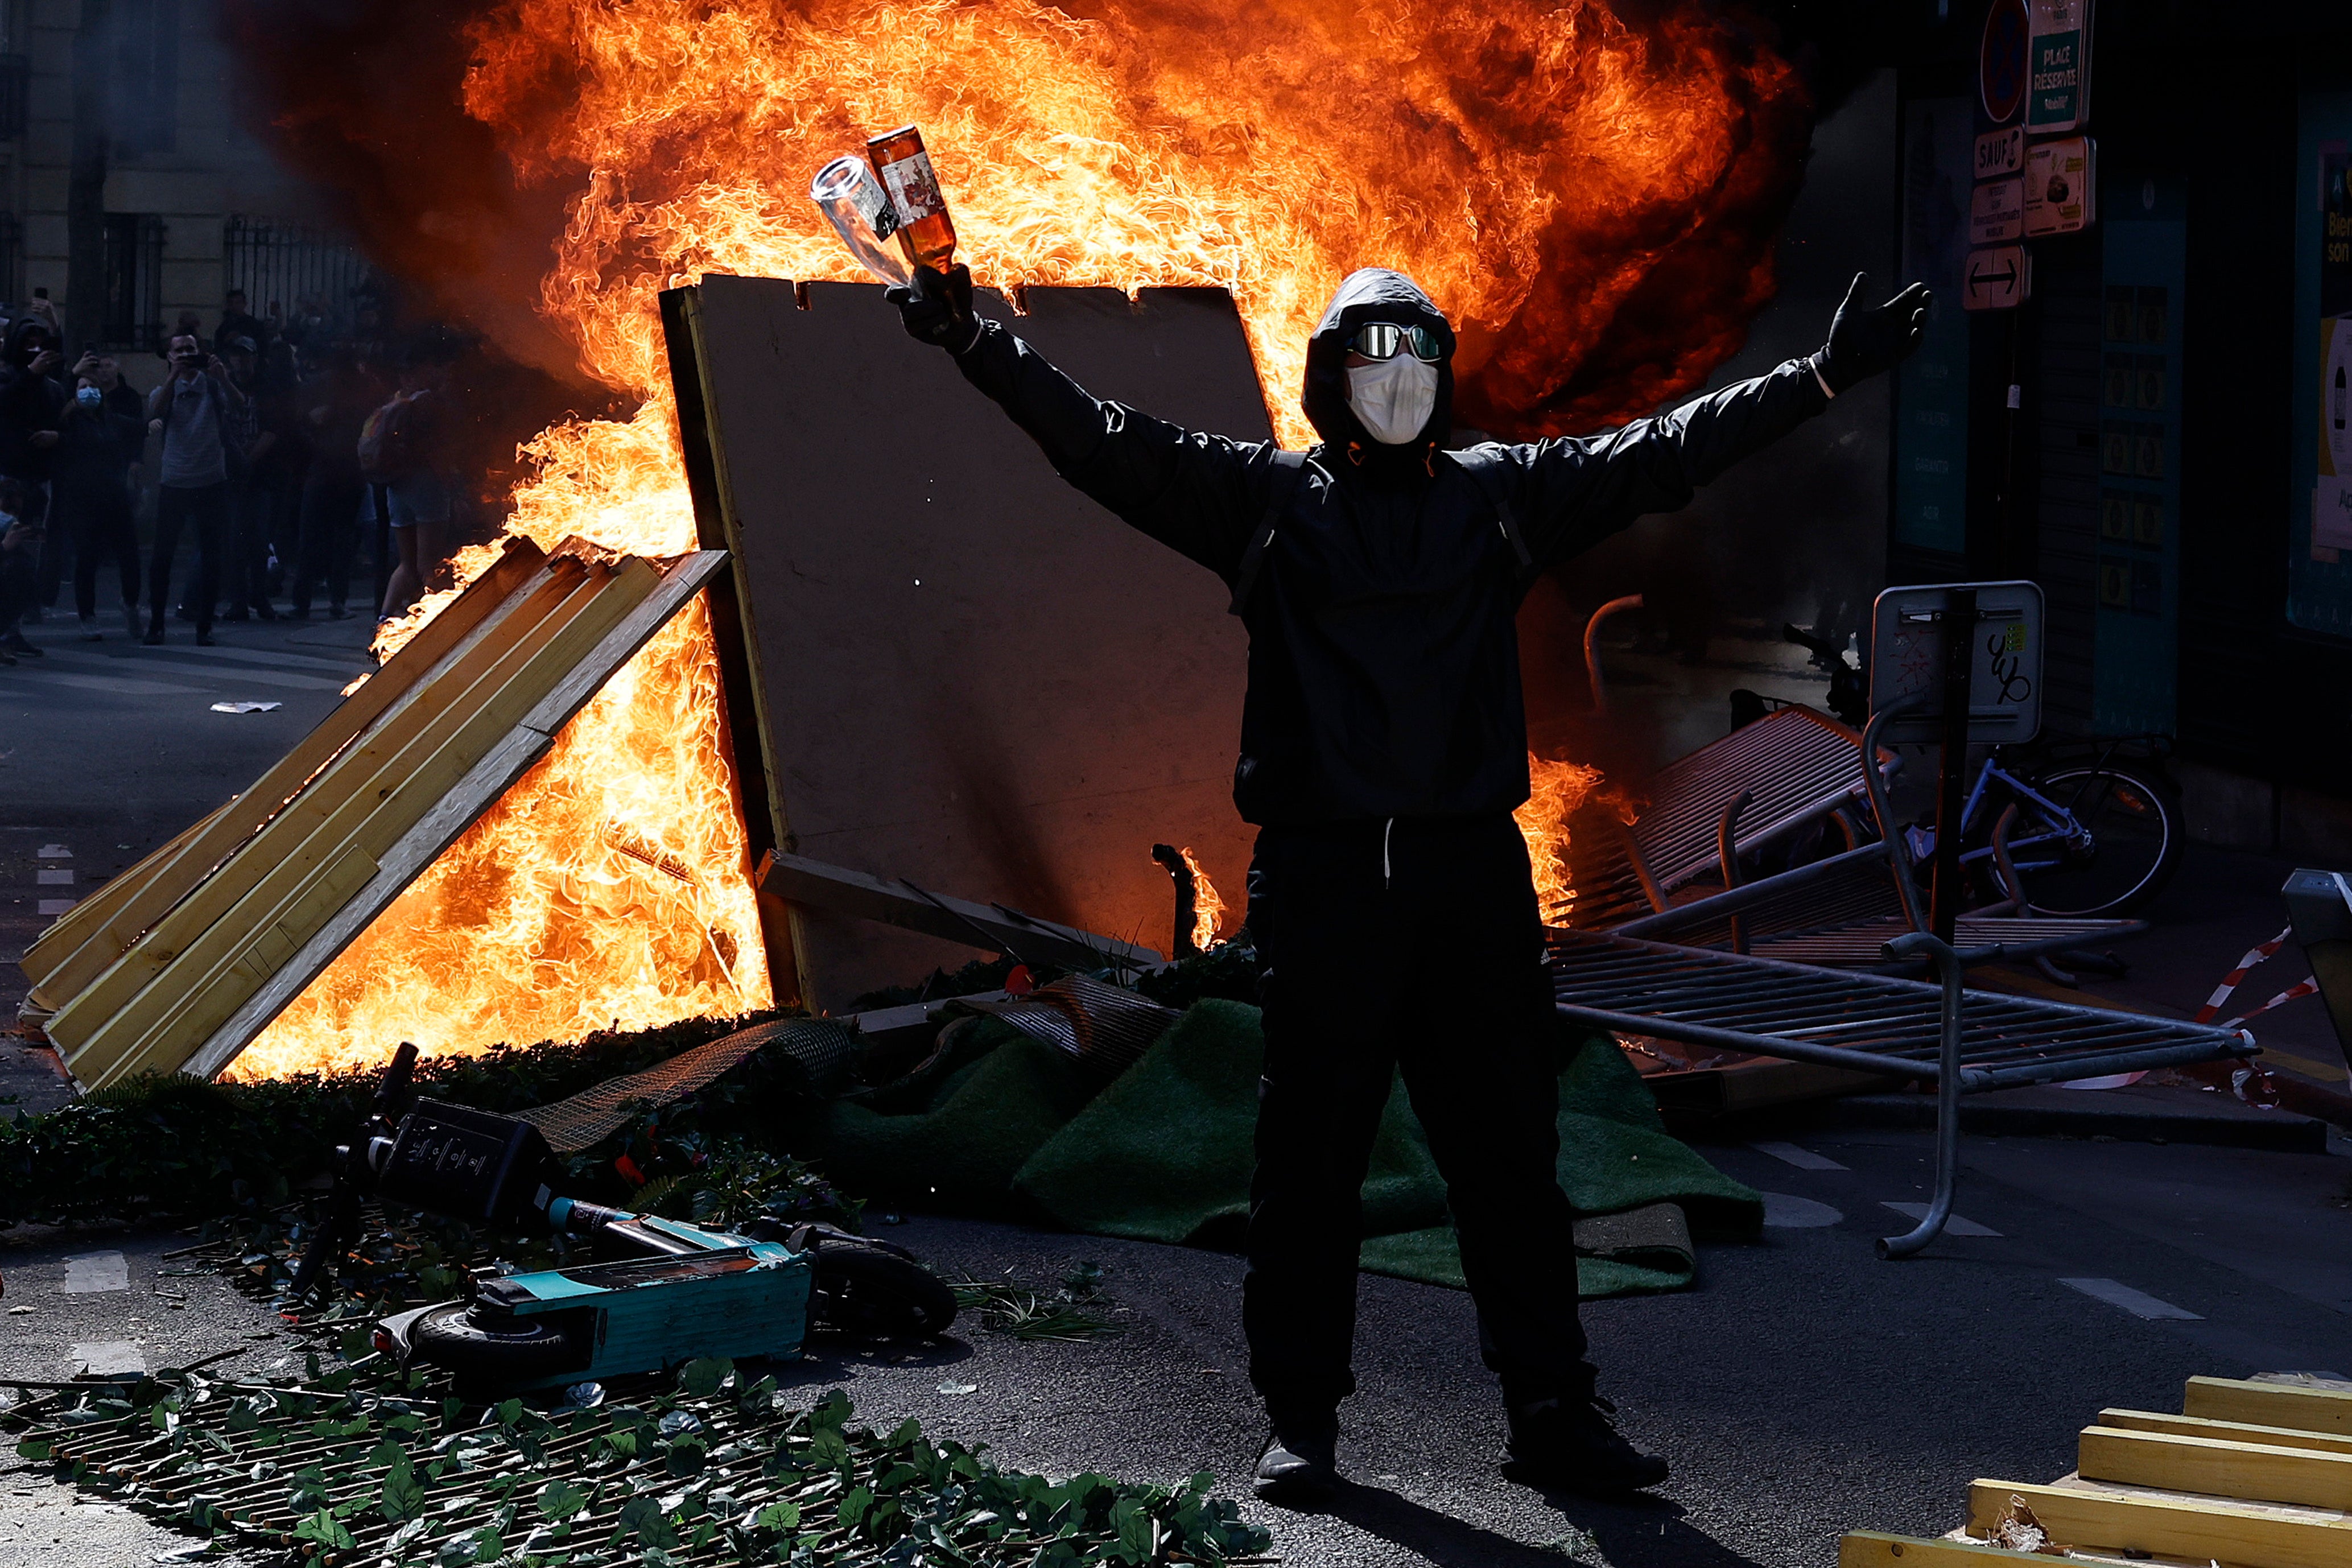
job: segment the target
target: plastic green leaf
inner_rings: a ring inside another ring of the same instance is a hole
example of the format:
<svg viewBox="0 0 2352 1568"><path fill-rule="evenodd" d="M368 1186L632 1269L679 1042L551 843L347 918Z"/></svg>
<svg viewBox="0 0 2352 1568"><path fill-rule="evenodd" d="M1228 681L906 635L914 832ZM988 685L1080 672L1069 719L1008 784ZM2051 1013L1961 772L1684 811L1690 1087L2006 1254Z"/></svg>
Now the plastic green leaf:
<svg viewBox="0 0 2352 1568"><path fill-rule="evenodd" d="M694 1398L706 1398L715 1394L733 1372L731 1360L706 1357L687 1362L680 1374L680 1386L685 1394Z"/></svg>

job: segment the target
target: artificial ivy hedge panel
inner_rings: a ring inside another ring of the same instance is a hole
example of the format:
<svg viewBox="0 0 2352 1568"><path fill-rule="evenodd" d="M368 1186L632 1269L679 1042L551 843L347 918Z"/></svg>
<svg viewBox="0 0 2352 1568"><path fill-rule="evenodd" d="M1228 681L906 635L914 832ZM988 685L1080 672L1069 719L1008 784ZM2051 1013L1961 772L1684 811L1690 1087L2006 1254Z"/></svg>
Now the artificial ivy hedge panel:
<svg viewBox="0 0 2352 1568"><path fill-rule="evenodd" d="M667 1396L541 1413L514 1399L488 1408L461 1405L441 1384L373 1359L304 1384L215 1380L191 1370L138 1383L62 1389L0 1415L22 1456L189 1531L326 1564L495 1563L583 1568L621 1564L876 1563L914 1568L1070 1568L1079 1564L1223 1564L1262 1560L1270 1538L1209 1493L1206 1471L1179 1488L1127 1484L1085 1473L1060 1483L1000 1468L977 1450L929 1441L912 1419L885 1436L849 1424L853 1407L838 1389L803 1408L766 1376L751 1383L723 1360L690 1362Z"/></svg>

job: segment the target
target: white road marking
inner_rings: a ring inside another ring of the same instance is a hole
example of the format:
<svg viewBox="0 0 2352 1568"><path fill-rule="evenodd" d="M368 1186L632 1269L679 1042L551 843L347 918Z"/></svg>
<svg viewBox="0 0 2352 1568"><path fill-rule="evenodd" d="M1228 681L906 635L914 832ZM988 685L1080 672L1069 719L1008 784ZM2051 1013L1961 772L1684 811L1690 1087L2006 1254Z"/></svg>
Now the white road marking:
<svg viewBox="0 0 2352 1568"><path fill-rule="evenodd" d="M71 852L66 846L58 844L42 846L37 852L37 858L58 859L69 859L74 858Z"/></svg>
<svg viewBox="0 0 2352 1568"><path fill-rule="evenodd" d="M1759 1193L1766 1207L1762 1224L1769 1228L1814 1228L1833 1226L1844 1219L1843 1212L1831 1205L1801 1196L1769 1192Z"/></svg>
<svg viewBox="0 0 2352 1568"><path fill-rule="evenodd" d="M69 1358L76 1374L89 1373L102 1376L144 1373L148 1369L142 1349L136 1342L76 1342L71 1348Z"/></svg>
<svg viewBox="0 0 2352 1568"><path fill-rule="evenodd" d="M2063 1278L2059 1282L2095 1299L2120 1308L2146 1320L2202 1321L2202 1316L2176 1306L2110 1279L2092 1278Z"/></svg>
<svg viewBox="0 0 2352 1568"><path fill-rule="evenodd" d="M126 1256L118 1250L68 1257L66 1260L66 1276L62 1289L65 1293L93 1293L129 1289L129 1274Z"/></svg>
<svg viewBox="0 0 2352 1568"><path fill-rule="evenodd" d="M1758 1142L1750 1143L1751 1148L1797 1168L1816 1171L1843 1171L1850 1168L1835 1161L1793 1143L1782 1142Z"/></svg>
<svg viewBox="0 0 2352 1568"><path fill-rule="evenodd" d="M2000 1237L2003 1234L1957 1214L1948 1215L1944 1229L1947 1234L1964 1237ZM1915 1221L1924 1220L1930 1205L1925 1203L1885 1201L1882 1205Z"/></svg>
<svg viewBox="0 0 2352 1568"><path fill-rule="evenodd" d="M73 666L118 670L127 666L184 678L228 684L241 683L303 689L340 690L349 679L332 679L315 675L289 673L282 670L242 668L225 668L166 658L146 657L132 665L128 660L104 656L84 655L60 649L52 651L51 658Z"/></svg>
<svg viewBox="0 0 2352 1568"><path fill-rule="evenodd" d="M63 670L30 670L20 666L8 679L25 679L37 683L128 696L211 695L209 691L197 688L158 681L68 672Z"/></svg>
<svg viewBox="0 0 2352 1568"><path fill-rule="evenodd" d="M72 886L75 881L75 874L70 868L42 868L37 871L37 884L43 886Z"/></svg>
<svg viewBox="0 0 2352 1568"><path fill-rule="evenodd" d="M140 652L140 658L175 657L227 663L268 665L291 668L308 668L342 673L347 679L350 674L375 668L375 665L362 655L355 658L328 658L307 655L232 647L199 647L191 643L168 643L157 653Z"/></svg>
<svg viewBox="0 0 2352 1568"><path fill-rule="evenodd" d="M37 913L45 916L58 916L70 912L79 900L65 899L43 899L37 901Z"/></svg>

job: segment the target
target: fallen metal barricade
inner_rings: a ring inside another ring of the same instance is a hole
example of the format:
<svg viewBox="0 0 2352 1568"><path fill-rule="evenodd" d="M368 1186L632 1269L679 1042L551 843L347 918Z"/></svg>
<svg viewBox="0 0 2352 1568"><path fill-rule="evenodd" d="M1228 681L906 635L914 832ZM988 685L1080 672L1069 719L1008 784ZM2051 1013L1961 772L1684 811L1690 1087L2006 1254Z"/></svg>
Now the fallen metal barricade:
<svg viewBox="0 0 2352 1568"><path fill-rule="evenodd" d="M1649 805L1630 827L1616 816L1612 803L1598 797L1579 813L1570 831L1567 867L1574 891L1571 917L1579 926L1604 928L1666 910L1674 890L1713 871L1718 864L1718 824L1726 801L1744 791L1750 796L1739 847L1748 852L1770 844L1861 800L1867 789L1856 733L1825 714L1793 703L1667 764L1649 782ZM1883 768L1895 765L1891 752L1881 761Z"/></svg>
<svg viewBox="0 0 2352 1568"><path fill-rule="evenodd" d="M1958 964L1998 953L1958 952L1926 932L1911 932L1888 944L1891 957L1931 956L1943 972L1940 984L1566 929L1550 932L1555 997L1562 1016L1607 1030L1930 1083L1938 1092L1936 1149L1937 1201L1914 1232L1880 1242L1881 1257L1904 1258L1922 1249L1943 1228L1955 1177L1958 1099L1962 1094L2252 1057L2259 1048L2244 1031L1961 988Z"/></svg>

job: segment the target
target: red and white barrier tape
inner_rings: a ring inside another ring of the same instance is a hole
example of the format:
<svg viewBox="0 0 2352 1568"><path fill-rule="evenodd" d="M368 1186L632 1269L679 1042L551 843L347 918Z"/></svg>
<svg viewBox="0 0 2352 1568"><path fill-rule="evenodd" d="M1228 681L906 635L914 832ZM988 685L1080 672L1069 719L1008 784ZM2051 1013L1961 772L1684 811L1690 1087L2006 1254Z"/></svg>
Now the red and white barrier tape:
<svg viewBox="0 0 2352 1568"><path fill-rule="evenodd" d="M2252 970L2276 954L2292 937L2292 926L2247 952L2223 979L2194 1016L2198 1024L2212 1024ZM2220 1028L2242 1029L2248 1021L2286 1003L2317 992L2315 979L2309 976L2247 1012L2220 1022ZM2104 1089L2136 1084L2147 1075L2143 1071L2075 1081L2063 1086L2071 1089ZM2232 1086L2241 1099L2251 1099L2247 1086L2254 1074L2242 1067L2233 1075Z"/></svg>
<svg viewBox="0 0 2352 1568"><path fill-rule="evenodd" d="M2237 988L2242 984L2250 971L2275 954L2291 937L2291 927L2246 952L2236 967L2224 976L2207 1002L2195 1016L2195 1022L2201 1024L2212 1023Z"/></svg>
<svg viewBox="0 0 2352 1568"><path fill-rule="evenodd" d="M2317 992L2315 977L2308 977L2246 1013L2223 1021L2221 1027L2234 1028L2243 1025L2249 1020L2284 1004Z"/></svg>

